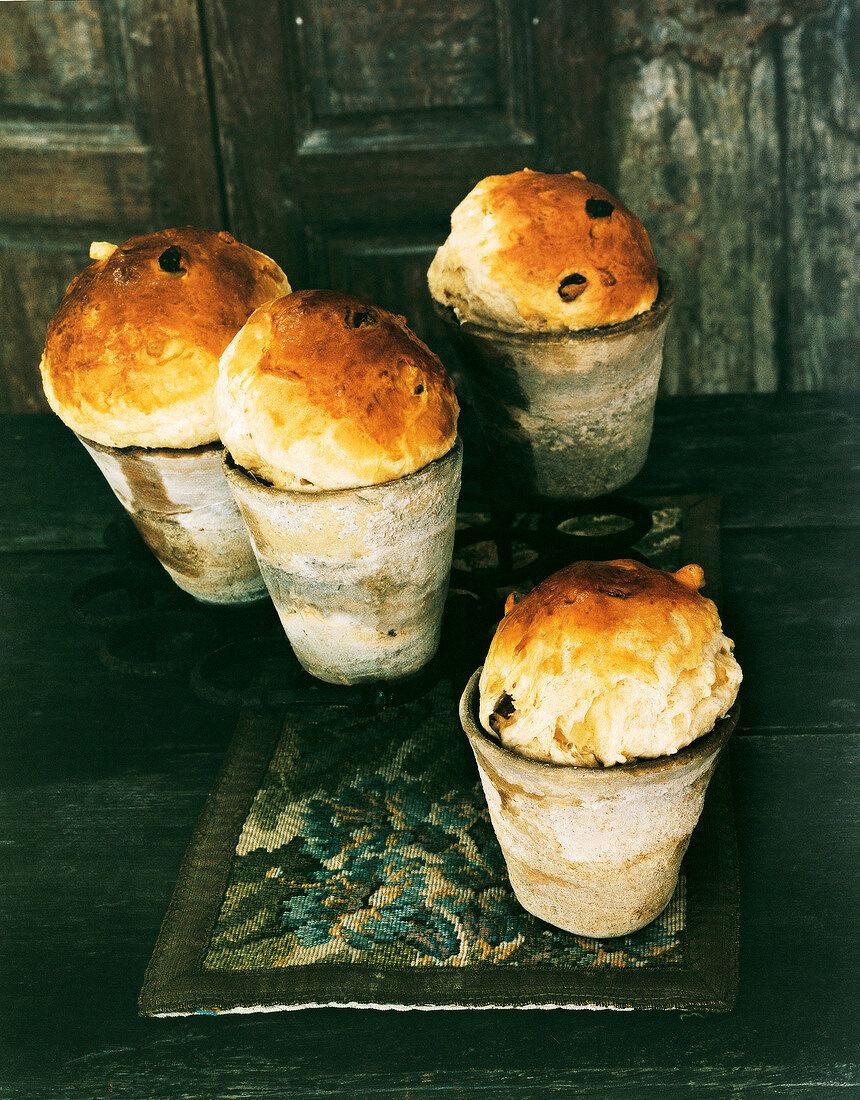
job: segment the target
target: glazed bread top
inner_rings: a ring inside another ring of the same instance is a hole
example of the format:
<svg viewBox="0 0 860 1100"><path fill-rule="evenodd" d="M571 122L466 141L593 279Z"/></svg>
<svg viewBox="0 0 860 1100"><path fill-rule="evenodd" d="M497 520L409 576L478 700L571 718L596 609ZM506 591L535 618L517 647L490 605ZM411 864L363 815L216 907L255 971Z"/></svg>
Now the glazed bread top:
<svg viewBox="0 0 860 1100"><path fill-rule="evenodd" d="M256 307L290 290L286 276L271 258L236 241L229 233L184 227L131 238L119 247L96 241L89 250L94 262L72 281L61 304L49 324L41 369L45 392L52 409L78 434L109 447L190 448L217 440L214 416L214 391L220 355Z"/></svg>
<svg viewBox="0 0 860 1100"><path fill-rule="evenodd" d="M560 332L606 326L622 322L648 310L658 295L657 267L646 230L634 214L605 189L587 180L582 173L548 174L525 170L508 175L491 176L480 181L455 209L451 218L451 234L436 254L428 272L429 291L440 304L453 307L459 319L513 331L532 332Z"/></svg>
<svg viewBox="0 0 860 1100"><path fill-rule="evenodd" d="M331 290L303 290L269 303L256 311L222 356L216 398L217 420L221 437L236 464L281 490L315 491L353 488L386 482L418 470L450 451L456 440L458 406L452 383L439 359L410 330L403 319L351 295Z"/></svg>
<svg viewBox="0 0 860 1100"><path fill-rule="evenodd" d="M741 680L740 668L732 653L733 643L724 635L715 605L699 593L704 574L698 565L688 565L671 574L626 559L608 562L578 562L554 574L515 604L511 598L492 642L480 679L480 719L484 728L515 752L542 761L583 766L611 765L672 754L710 730L734 703Z"/></svg>

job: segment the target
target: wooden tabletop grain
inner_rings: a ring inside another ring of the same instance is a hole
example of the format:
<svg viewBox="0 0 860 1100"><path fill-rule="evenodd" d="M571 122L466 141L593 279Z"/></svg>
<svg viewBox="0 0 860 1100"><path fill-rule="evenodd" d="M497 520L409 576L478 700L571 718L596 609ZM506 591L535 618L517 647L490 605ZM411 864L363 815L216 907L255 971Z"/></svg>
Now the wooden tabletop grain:
<svg viewBox="0 0 860 1100"><path fill-rule="evenodd" d="M182 679L160 681L111 673L98 659L99 634L76 619L69 599L76 586L109 565L102 532L120 507L73 435L51 416L15 417L0 421L0 648L0 1097L73 1098L409 1097L686 1096L816 1096L859 1089L856 781L858 633L857 552L856 405L837 395L670 397L660 402L649 463L631 488L641 493L706 492L722 496L723 618L745 672L744 716L730 751L740 848L742 899L740 990L735 1011L724 1015L548 1011L384 1012L340 1009L214 1018L140 1019L135 1000L196 818L212 785L236 720L236 711L200 702Z"/></svg>

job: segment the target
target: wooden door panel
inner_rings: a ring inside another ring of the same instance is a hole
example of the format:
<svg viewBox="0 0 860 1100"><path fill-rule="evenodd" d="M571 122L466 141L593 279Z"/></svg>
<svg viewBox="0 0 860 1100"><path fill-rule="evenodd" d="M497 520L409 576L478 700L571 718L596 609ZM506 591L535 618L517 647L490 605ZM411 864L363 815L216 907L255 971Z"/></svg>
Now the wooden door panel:
<svg viewBox="0 0 860 1100"><path fill-rule="evenodd" d="M420 0L405 6L397 0L346 0L334 6L322 0L297 0L284 4L287 49L292 53L299 156L341 152L361 154L388 147L446 147L486 141L529 145L534 141L531 133L530 83L527 73L519 71L522 53L513 47L513 39L527 43L527 5L510 0Z"/></svg>
<svg viewBox="0 0 860 1100"><path fill-rule="evenodd" d="M312 116L338 118L363 112L381 113L414 109L474 106L486 109L495 106L498 88L494 54L500 29L494 0L470 0L414 3L406 13L403 4L390 0L370 4L362 0L342 0L336 13L324 0L308 0L295 6L296 22L305 45L307 71L312 77L308 103Z"/></svg>
<svg viewBox="0 0 860 1100"><path fill-rule="evenodd" d="M30 125L0 124L0 159L3 169L0 179L0 211L6 225L43 226L67 226L71 224L142 224L149 221L152 210L149 173L151 152L139 139L135 131L129 126L101 125L97 127L54 124L40 125L36 130Z"/></svg>
<svg viewBox="0 0 860 1100"><path fill-rule="evenodd" d="M118 117L117 87L110 45L113 27L106 27L102 11L93 2L62 3L29 0L29 2L4 4L0 26L0 116L5 119L26 117L70 122Z"/></svg>
<svg viewBox="0 0 860 1100"><path fill-rule="evenodd" d="M25 4L5 4L0 7L0 55L3 59L0 96L0 223L25 227L115 222L133 224L147 218L150 212L149 151L132 122L127 93L127 73L117 46L121 31L119 12L114 4L99 6L91 2L55 3L35 0Z"/></svg>
<svg viewBox="0 0 860 1100"><path fill-rule="evenodd" d="M425 336L432 331L425 269L447 232L450 211L479 179L490 173L556 165L559 147L578 150L576 166L592 172L598 163L600 83L568 84L585 73L584 57L596 72L602 62L601 4L571 5L558 0L340 0L282 0L254 19L240 0L205 0L216 105L233 229L283 263L294 286L332 285L354 290L403 314ZM566 79L550 86L562 69Z"/></svg>

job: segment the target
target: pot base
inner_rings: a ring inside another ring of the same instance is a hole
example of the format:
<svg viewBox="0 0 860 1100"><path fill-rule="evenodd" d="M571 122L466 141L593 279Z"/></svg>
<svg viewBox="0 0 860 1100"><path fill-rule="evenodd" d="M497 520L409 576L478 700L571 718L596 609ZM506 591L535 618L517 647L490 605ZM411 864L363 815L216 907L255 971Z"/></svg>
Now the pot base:
<svg viewBox="0 0 860 1100"><path fill-rule="evenodd" d="M513 891L518 901L526 911L549 924L576 935L594 938L611 938L623 936L638 930L657 918L670 902L677 886L681 857L673 861L673 865L654 868L638 866L634 880L626 867L608 864L601 867L596 881L593 867L570 865L558 881L551 881L545 876L536 882L533 872L508 855L506 863Z"/></svg>

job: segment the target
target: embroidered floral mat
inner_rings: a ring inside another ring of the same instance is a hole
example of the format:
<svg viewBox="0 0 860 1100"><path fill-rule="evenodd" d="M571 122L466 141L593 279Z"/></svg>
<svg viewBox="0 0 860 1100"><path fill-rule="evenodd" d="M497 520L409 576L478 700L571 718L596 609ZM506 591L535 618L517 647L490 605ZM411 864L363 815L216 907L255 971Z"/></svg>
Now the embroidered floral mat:
<svg viewBox="0 0 860 1100"><path fill-rule="evenodd" d="M244 708L218 784L208 799L189 850L145 980L139 1003L142 1014L213 1013L329 1006L400 1008L528 1007L681 1008L724 1011L732 1007L737 979L738 886L733 818L725 760L711 782L703 814L684 861L679 887L666 910L649 926L629 936L597 941L560 931L528 915L514 899L486 808L473 758L457 718L457 701L472 667L437 680L425 693L366 715L342 706L304 710L294 707ZM718 511L713 498L678 498L655 506L653 527L634 549L653 564L673 569L691 559L704 566L711 595L718 595ZM261 666L260 677L277 674Z"/></svg>

